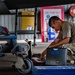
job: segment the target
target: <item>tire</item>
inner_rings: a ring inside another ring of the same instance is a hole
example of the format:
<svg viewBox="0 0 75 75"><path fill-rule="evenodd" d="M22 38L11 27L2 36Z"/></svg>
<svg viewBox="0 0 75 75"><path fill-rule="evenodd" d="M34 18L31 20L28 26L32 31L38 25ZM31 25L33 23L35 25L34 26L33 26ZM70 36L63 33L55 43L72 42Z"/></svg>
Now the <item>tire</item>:
<svg viewBox="0 0 75 75"><path fill-rule="evenodd" d="M24 64L22 69L17 69L20 74L24 75L29 73L30 72L31 72L33 64L31 60L27 58L24 59L25 64Z"/></svg>

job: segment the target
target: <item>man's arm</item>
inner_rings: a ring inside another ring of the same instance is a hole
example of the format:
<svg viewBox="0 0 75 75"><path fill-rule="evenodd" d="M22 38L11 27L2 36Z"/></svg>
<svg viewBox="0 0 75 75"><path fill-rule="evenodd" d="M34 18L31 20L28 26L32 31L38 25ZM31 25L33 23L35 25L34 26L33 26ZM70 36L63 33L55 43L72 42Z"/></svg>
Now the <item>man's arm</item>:
<svg viewBox="0 0 75 75"><path fill-rule="evenodd" d="M51 47L49 48L56 47L60 46L64 44L68 44L70 40L70 37L68 37L64 39L58 42L59 43L52 44L48 47Z"/></svg>
<svg viewBox="0 0 75 75"><path fill-rule="evenodd" d="M49 46L56 44L61 40L59 39L57 39L53 41Z"/></svg>
<svg viewBox="0 0 75 75"><path fill-rule="evenodd" d="M62 40L58 39L57 39L54 41L42 52L41 57L44 57L46 53L47 48L49 47L50 48L54 47L58 47L64 44L65 44L69 43L70 39L70 37L68 37Z"/></svg>
<svg viewBox="0 0 75 75"><path fill-rule="evenodd" d="M47 48L58 43L60 40L61 39L57 39L53 41L46 49L42 52L41 57L44 57L46 53Z"/></svg>

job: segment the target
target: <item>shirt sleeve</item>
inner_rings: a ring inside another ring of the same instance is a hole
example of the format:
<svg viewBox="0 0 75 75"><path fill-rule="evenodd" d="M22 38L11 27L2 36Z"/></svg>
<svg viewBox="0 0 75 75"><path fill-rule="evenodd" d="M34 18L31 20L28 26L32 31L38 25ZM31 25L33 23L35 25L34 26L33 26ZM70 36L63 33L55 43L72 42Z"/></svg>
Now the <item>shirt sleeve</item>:
<svg viewBox="0 0 75 75"><path fill-rule="evenodd" d="M71 26L68 22L68 24L64 24L66 25L62 28L63 39L67 37L71 37Z"/></svg>

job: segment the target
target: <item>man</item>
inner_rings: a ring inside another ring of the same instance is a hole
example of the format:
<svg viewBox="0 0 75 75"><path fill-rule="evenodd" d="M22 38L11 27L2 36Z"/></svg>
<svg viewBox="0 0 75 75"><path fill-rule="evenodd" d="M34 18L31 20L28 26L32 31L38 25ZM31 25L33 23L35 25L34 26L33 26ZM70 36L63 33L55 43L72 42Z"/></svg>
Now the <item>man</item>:
<svg viewBox="0 0 75 75"><path fill-rule="evenodd" d="M60 18L56 16L52 16L49 20L49 26L56 30L56 31L59 30L60 31L58 36L48 47L50 48L62 46L61 47L64 45L64 47L66 47L69 51L70 49L71 54L74 54L75 50L75 24L71 22L61 20ZM46 53L46 51L47 49L42 52L42 57L44 57Z"/></svg>

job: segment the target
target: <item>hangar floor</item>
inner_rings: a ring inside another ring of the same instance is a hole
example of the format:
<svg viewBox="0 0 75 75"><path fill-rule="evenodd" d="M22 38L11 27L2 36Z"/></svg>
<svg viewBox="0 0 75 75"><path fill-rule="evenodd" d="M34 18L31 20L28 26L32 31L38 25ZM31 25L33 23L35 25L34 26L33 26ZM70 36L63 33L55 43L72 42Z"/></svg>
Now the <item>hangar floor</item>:
<svg viewBox="0 0 75 75"><path fill-rule="evenodd" d="M22 75L20 74L19 74L17 70L10 67L6 68L0 68L0 75ZM26 75L30 75L32 74L28 74Z"/></svg>
<svg viewBox="0 0 75 75"><path fill-rule="evenodd" d="M31 50L32 54L42 53L48 46L49 46L50 42L46 42L42 43L43 42L37 42L35 48L33 45Z"/></svg>

